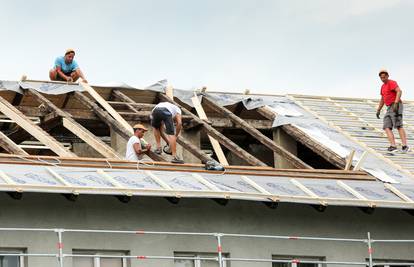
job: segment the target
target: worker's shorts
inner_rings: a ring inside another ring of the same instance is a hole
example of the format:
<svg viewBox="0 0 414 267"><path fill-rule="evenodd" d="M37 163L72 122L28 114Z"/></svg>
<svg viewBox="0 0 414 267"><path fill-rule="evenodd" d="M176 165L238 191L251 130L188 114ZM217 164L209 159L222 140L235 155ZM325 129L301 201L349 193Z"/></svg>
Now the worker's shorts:
<svg viewBox="0 0 414 267"><path fill-rule="evenodd" d="M56 80L59 81L67 81L65 80L64 80L56 71ZM71 77L71 76L73 72L69 72L71 73L64 73L65 75Z"/></svg>
<svg viewBox="0 0 414 267"><path fill-rule="evenodd" d="M173 120L172 115L168 109L167 108L159 107L161 108L156 108L152 111L151 118L151 126L155 128L156 129L160 129L161 127L162 122L164 122L166 134L170 135L174 135L175 133L175 128Z"/></svg>
<svg viewBox="0 0 414 267"><path fill-rule="evenodd" d="M393 105L387 106L387 110L385 115L383 119L383 129L390 128L388 129L399 128L403 126L403 105L400 101L398 111L396 112L393 111L392 106Z"/></svg>

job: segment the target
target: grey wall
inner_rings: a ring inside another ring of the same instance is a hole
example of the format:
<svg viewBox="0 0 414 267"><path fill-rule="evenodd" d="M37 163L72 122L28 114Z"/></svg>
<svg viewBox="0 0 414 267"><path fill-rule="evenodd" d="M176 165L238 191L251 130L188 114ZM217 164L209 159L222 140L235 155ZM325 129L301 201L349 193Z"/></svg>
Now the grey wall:
<svg viewBox="0 0 414 267"><path fill-rule="evenodd" d="M75 202L69 202L60 195L48 194L25 194L22 200L13 200L4 193L0 195L0 227L46 227L59 228L145 230L166 231L219 232L282 235L295 235L364 238L369 230L374 238L414 239L414 218L400 210L377 209L373 215L366 215L356 208L329 207L323 214L306 205L281 204L277 210L268 209L260 202L232 201L226 206L220 206L211 200L195 199L182 199L178 205L173 205L162 198L134 197L129 203L125 204L110 196L82 196ZM215 239L202 237L181 237L144 235L78 234L64 233L64 253L71 253L72 249L97 249L130 251L131 255L172 255L176 251L216 252ZM362 245L312 241L263 240L224 238L222 249L233 257L270 258L274 255L322 256L331 261L364 261L367 257L367 248ZM56 234L52 233L41 234L37 233L8 233L0 232L0 247L18 247L27 248L29 253L56 253ZM387 246L374 246L374 254L376 258L387 259L414 260L414 246L409 244ZM132 266L173 266L172 261L131 260ZM29 266L57 266L56 259L30 258L28 262ZM257 264L234 262L230 266L271 266L270 262ZM65 262L65 266L73 266L69 257Z"/></svg>

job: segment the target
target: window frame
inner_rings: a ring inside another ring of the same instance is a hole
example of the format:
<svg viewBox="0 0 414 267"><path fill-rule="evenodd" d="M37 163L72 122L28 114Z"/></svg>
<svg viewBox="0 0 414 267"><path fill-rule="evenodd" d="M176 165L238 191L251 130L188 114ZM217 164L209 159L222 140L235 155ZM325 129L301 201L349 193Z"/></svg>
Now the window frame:
<svg viewBox="0 0 414 267"><path fill-rule="evenodd" d="M24 254L28 251L27 250L26 248L16 248L0 247L0 254L8 254L6 253L15 254ZM9 256L12 257L18 257L19 265L19 267L24 267L28 264L26 264L26 260L24 255L20 255L22 256ZM0 256L0 257L4 257L5 256Z"/></svg>
<svg viewBox="0 0 414 267"><path fill-rule="evenodd" d="M130 255L130 252L126 250L105 250L85 249L72 249L72 254L75 255L111 255L122 256L126 256ZM91 267L100 267L101 265L101 257L93 257L93 266ZM130 259L126 258L120 258L122 261L122 267L130 267ZM73 262L72 265L73 267Z"/></svg>
<svg viewBox="0 0 414 267"><path fill-rule="evenodd" d="M214 257L218 257L218 253L216 252L191 252L175 251L173 255L175 256L173 257L191 257L196 259L192 259L190 260L194 261L194 267L202 267L202 263L201 265L202 260L196 258L203 258ZM222 267L229 267L230 265L227 261L223 261L223 263ZM222 253L222 257L224 258L228 258L230 254L228 253ZM175 265L175 260L177 259L174 259L174 263ZM217 264L219 265L218 261Z"/></svg>
<svg viewBox="0 0 414 267"><path fill-rule="evenodd" d="M285 261L299 260L299 265L301 262L302 261L326 261L326 257L325 256L321 256L297 255L278 255L272 254L272 260L287 260ZM289 263L288 267L298 267L298 263L294 262L287 262L288 265ZM314 263L317 265L314 267L326 267L327 265L323 263ZM278 262L272 262L272 266L273 267L273 263L274 264Z"/></svg>

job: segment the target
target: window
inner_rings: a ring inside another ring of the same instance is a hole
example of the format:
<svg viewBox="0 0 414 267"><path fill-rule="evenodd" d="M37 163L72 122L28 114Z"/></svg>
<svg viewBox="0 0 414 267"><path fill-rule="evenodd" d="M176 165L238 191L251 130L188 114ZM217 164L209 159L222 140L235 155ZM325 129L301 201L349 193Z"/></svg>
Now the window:
<svg viewBox="0 0 414 267"><path fill-rule="evenodd" d="M73 257L73 267L129 267L129 259L123 258L105 258L97 256L95 257ZM90 250L73 250L73 254L82 255L113 255L117 256L128 255L129 253L125 251L110 251L104 250L106 251Z"/></svg>
<svg viewBox="0 0 414 267"><path fill-rule="evenodd" d="M385 263L382 265L376 265L376 267L414 267L414 260L387 260L377 259L373 259L373 262L376 263ZM369 262L369 259L367 259L367 262ZM395 265L396 262L399 265ZM407 263L407 265L404 265L404 263ZM394 262L394 266L393 264Z"/></svg>
<svg viewBox="0 0 414 267"><path fill-rule="evenodd" d="M24 267L24 256L6 256L2 255L1 257L0 255L0 267ZM21 254L25 253L25 250L23 249L12 249L0 248L0 254Z"/></svg>
<svg viewBox="0 0 414 267"><path fill-rule="evenodd" d="M298 260L298 262L272 262L272 267L325 267L325 264L319 263L304 263L300 261L323 261L326 259L323 257L318 257L298 256L272 256L273 261L274 260L285 260L287 261Z"/></svg>
<svg viewBox="0 0 414 267"><path fill-rule="evenodd" d="M218 261L211 260L193 259L175 259L174 262L174 266L177 267L218 267L219 265ZM185 252L178 252L173 254L176 257L180 257L201 258L217 258L219 254L215 253L205 253ZM228 262L224 261L223 263L223 267L229 266ZM222 253L223 257L227 257L230 255L227 253Z"/></svg>

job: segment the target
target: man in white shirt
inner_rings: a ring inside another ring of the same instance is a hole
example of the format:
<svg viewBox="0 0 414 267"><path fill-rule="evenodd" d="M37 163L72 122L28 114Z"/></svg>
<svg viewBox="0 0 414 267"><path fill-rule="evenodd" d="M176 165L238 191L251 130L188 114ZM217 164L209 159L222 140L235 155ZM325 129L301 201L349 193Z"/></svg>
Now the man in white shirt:
<svg viewBox="0 0 414 267"><path fill-rule="evenodd" d="M141 139L145 136L144 135L147 130L142 124L137 124L133 126L134 134L129 140L127 144L126 150L126 154L125 158L128 160L133 161L138 161L142 160L143 156L150 151L151 147L151 145L146 143L144 139Z"/></svg>
<svg viewBox="0 0 414 267"><path fill-rule="evenodd" d="M158 154L162 154L161 143L161 137L166 141L169 147L168 149L171 153L173 157L171 162L181 164L185 162L177 156L176 151L176 141L182 127L181 109L175 105L168 102L161 102L156 105L152 111L151 116L151 125L154 130L154 135L156 142L157 147L154 152ZM166 136L164 133L165 130Z"/></svg>

